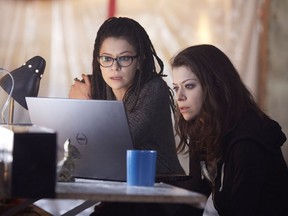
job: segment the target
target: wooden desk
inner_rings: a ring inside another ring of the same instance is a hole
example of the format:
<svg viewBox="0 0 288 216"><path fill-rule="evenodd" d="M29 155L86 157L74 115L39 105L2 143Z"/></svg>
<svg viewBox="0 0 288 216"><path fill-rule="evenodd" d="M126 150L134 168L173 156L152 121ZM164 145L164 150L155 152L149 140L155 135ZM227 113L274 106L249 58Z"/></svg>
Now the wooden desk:
<svg viewBox="0 0 288 216"><path fill-rule="evenodd" d="M204 209L205 205L207 199L205 195L163 183L155 183L154 187L135 187L127 186L126 182L117 182L109 181L91 180L77 179L76 182L57 182L56 193L57 198L64 199L77 199L90 200L101 201L124 202L139 202L162 203L168 203L189 204L195 207Z"/></svg>
<svg viewBox="0 0 288 216"><path fill-rule="evenodd" d="M73 207L72 205L71 210L61 215L64 216L70 216L75 215L94 205L100 201L123 202L162 203L186 204L191 205L197 208L204 209L207 199L205 195L163 183L155 183L154 187L131 187L127 186L126 182L120 182L106 181L94 180L76 179L76 182L57 182L56 191L56 199L66 199L87 200L79 206ZM33 203L38 200L28 199L24 203L9 210L1 215L6 216L12 216Z"/></svg>

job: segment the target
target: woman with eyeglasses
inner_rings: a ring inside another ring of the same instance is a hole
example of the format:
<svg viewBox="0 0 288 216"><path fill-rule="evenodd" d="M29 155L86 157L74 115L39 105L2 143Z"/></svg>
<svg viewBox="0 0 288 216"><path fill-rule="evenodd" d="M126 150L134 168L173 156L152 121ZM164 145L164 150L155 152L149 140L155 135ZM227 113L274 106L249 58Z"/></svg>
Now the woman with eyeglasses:
<svg viewBox="0 0 288 216"><path fill-rule="evenodd" d="M171 112L174 107L173 97L169 87L163 79L163 63L157 55L148 35L144 29L139 23L132 19L124 17L114 17L106 20L100 27L97 34L94 46L92 66L93 66L92 76L83 75L83 82L77 81L72 85L69 95L70 98L93 99L116 100L124 101L135 149L149 149L157 150L157 174L184 174L184 171L178 159L175 145ZM159 68L159 73L156 69L155 60L158 64Z"/></svg>
<svg viewBox="0 0 288 216"><path fill-rule="evenodd" d="M184 175L185 173L178 159L176 149L172 118L172 112L175 108L172 91L162 77L164 77L163 70L164 66L162 61L157 55L153 45L148 35L145 30L139 23L132 19L124 17L113 17L106 20L100 27L97 34L94 46L92 66L93 68L92 75L82 75L82 81L76 80L72 86L69 94L69 98L92 99L117 100L123 101L126 109L131 133L135 149L152 149L157 151L157 166L156 171L158 176L167 174L178 175ZM157 205L140 204L110 203L103 203L96 207L93 215L114 215L120 212L125 215L147 215L161 211Z"/></svg>

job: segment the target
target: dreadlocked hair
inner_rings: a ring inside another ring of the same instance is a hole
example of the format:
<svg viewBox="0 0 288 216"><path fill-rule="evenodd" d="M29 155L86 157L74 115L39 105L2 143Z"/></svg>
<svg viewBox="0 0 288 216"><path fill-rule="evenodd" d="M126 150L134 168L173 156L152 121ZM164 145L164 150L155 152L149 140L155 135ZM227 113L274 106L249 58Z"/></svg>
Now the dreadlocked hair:
<svg viewBox="0 0 288 216"><path fill-rule="evenodd" d="M104 40L109 37L121 38L127 40L135 49L138 57L137 60L139 63L139 69L137 69L135 77L133 83L129 88L125 94L123 99L124 103L128 98L132 97L133 104L130 109L134 108L138 100L142 86L153 78L157 76L162 77L167 76L163 74L164 66L162 60L158 56L150 39L147 33L143 27L136 21L132 19L125 17L111 17L104 22L100 27L97 33L94 45L93 57L92 66L93 71L91 93L93 99L107 99L107 88L109 88L105 82L102 76L99 63L97 58L99 57L100 49ZM167 84L170 92L171 107L174 112L175 108L173 97L173 93ZM154 62L156 61L159 67L159 73Z"/></svg>

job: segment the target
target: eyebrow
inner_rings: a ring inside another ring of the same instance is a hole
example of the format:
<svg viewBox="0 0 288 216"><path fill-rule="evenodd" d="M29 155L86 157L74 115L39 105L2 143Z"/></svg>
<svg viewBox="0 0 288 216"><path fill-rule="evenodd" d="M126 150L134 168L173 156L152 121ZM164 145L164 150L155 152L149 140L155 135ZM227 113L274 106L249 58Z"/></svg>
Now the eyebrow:
<svg viewBox="0 0 288 216"><path fill-rule="evenodd" d="M189 78L184 80L180 83L184 83L191 80L196 81L198 79L194 78ZM178 85L176 84L172 82L173 85Z"/></svg>
<svg viewBox="0 0 288 216"><path fill-rule="evenodd" d="M124 51L120 53L117 55L122 55L128 53L126 54L130 53L128 54L133 54L133 51ZM104 53L106 52L99 54L101 55L107 55L112 56L112 54L110 53Z"/></svg>

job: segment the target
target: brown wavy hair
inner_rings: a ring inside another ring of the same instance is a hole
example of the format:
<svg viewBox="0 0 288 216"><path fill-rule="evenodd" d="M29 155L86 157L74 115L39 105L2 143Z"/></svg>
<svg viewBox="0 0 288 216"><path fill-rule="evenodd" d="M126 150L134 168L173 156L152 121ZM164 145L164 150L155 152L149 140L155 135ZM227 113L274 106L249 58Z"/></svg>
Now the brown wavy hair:
<svg viewBox="0 0 288 216"><path fill-rule="evenodd" d="M241 79L236 69L228 57L219 49L212 45L203 44L189 47L178 53L175 57L171 59L171 64L172 68L183 66L187 66L198 78L201 84L203 91L203 105L199 115L196 119L186 121L177 108L175 120L175 125L176 135L180 137L180 142L178 146L178 151L181 152L185 151L187 145L190 151L196 151L203 154L207 162L221 158L223 151L223 138L236 126L238 121L246 111L252 111L262 116L266 116L257 105L252 95Z"/></svg>

